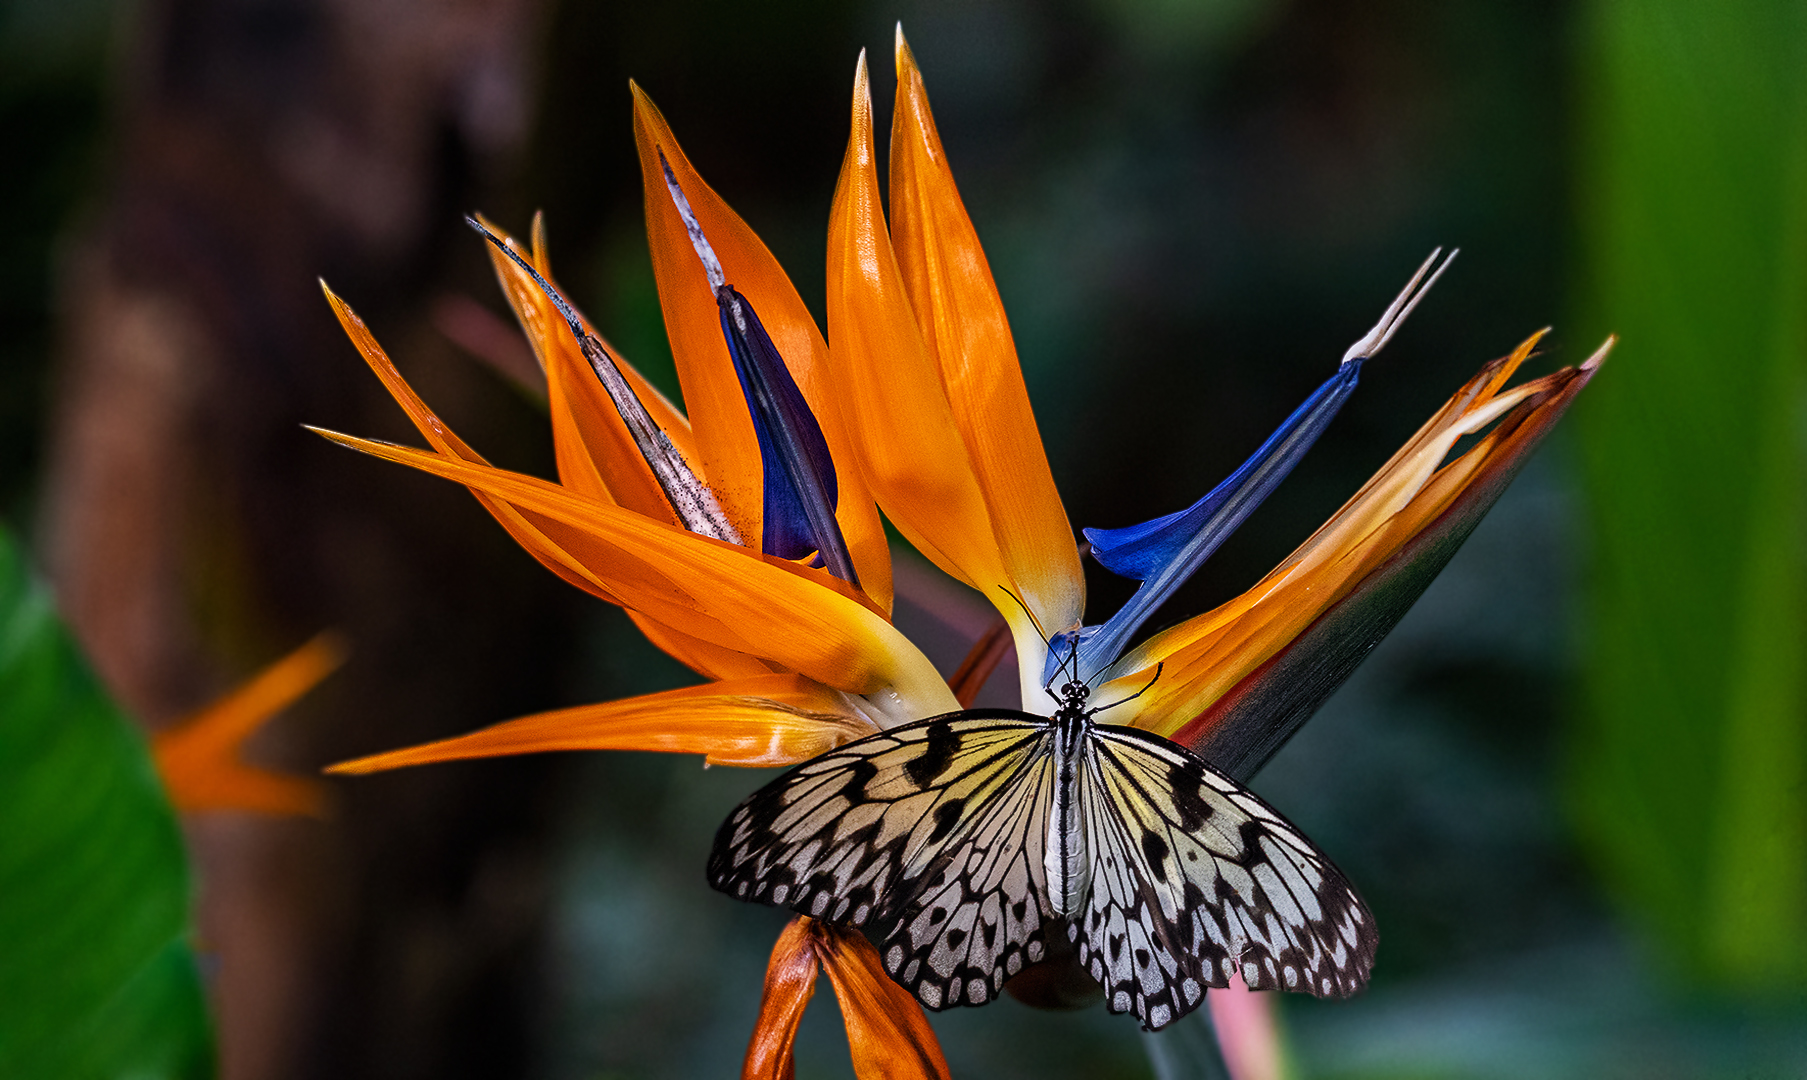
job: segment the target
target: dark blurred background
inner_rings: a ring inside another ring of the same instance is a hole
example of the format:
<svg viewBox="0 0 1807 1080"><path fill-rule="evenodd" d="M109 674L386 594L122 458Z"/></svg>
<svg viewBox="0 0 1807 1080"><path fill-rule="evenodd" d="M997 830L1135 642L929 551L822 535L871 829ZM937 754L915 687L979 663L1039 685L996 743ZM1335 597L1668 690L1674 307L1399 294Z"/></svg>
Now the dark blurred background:
<svg viewBox="0 0 1807 1080"><path fill-rule="evenodd" d="M507 311L461 213L476 208L518 232L543 208L561 281L632 361L676 393L644 240L626 80L647 89L702 172L768 242L820 318L825 233L858 50L871 48L880 124L888 123L892 26L901 18L923 68L950 159L995 271L1073 524L1122 525L1186 505L1227 473L1328 373L1434 245L1465 251L1295 476L1170 604L1173 621L1237 594L1312 531L1480 364L1556 322L1533 374L1585 358L1609 328L1628 333L1619 355L1402 627L1256 782L1360 883L1386 930L1372 991L1347 1005L1287 999L1282 1016L1298 1073L1321 1077L1782 1076L1807 1070L1801 701L1800 390L1807 126L1797 3L1730 3L1719 15L1613 3L1134 0L594 4L552 0L6 0L0 7L1 187L14 224L0 236L0 516L30 534L65 611L116 695L152 728L188 711L322 627L347 635L352 662L254 744L259 760L301 770L546 709L680 685L689 678L609 610L546 575L457 487L332 449L300 424L417 441L335 325L313 282L320 275L361 312L425 398L493 462L550 476L544 413L474 354L506 352ZM225 1077L681 1077L734 1074L756 1011L763 962L783 917L709 893L699 873L716 822L761 776L649 755L564 755L442 766L335 783L330 822L209 819L191 825ZM1150 1066L1128 1018L1032 1011L1012 1001L935 1020L957 1076L1140 1077ZM830 994L806 1018L798 1076L849 1072ZM934 573L918 568L917 618L950 666L983 615L933 622ZM1131 589L1097 574L1090 616L1101 621Z"/></svg>

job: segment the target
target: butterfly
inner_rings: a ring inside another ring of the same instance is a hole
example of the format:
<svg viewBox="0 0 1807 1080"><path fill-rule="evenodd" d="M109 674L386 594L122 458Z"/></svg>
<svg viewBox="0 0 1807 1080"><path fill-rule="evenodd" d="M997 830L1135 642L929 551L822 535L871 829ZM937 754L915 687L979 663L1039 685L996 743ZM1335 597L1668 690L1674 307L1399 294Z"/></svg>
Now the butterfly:
<svg viewBox="0 0 1807 1080"><path fill-rule="evenodd" d="M852 742L793 768L743 801L719 828L706 870L710 885L728 895L859 928L876 944L887 972L931 1010L986 1003L999 995L1006 980L1048 954L1050 935L1064 932L1081 965L1105 990L1110 1012L1131 1012L1152 1031L1197 1008L1207 987L1225 987L1236 974L1252 989L1285 989L1345 998L1365 987L1379 940L1372 915L1349 881L1295 827L1251 792L1185 748L1146 731L1096 723L1084 683L1069 681L1051 718L1009 709L970 709L910 723Z"/></svg>

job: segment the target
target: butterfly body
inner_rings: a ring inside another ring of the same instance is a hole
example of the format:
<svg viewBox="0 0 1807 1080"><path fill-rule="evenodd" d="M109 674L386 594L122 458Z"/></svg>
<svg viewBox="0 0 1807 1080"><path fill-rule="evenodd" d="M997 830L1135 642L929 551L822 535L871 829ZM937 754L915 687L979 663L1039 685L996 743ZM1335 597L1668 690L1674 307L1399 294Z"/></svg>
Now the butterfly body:
<svg viewBox="0 0 1807 1080"><path fill-rule="evenodd" d="M1157 1029L1198 1006L1206 986L1224 986L1236 975L1253 988L1283 988L1343 997L1365 986L1377 941L1372 918L1348 882L1300 833L1257 797L1183 748L1149 733L1095 722L1081 686L1067 685L1054 717L1001 709L968 709L867 736L796 767L744 800L719 830L707 869L711 885L729 895L860 928L874 941L890 975L932 1009L987 1003L1024 967L1047 956L1049 932L1064 933L1081 965L1106 989L1106 1006Z"/></svg>
<svg viewBox="0 0 1807 1080"><path fill-rule="evenodd" d="M1092 719L1077 706L1064 705L1050 720L1055 775L1051 819L1045 844L1044 865L1048 893L1055 915L1069 918L1081 911L1090 883L1090 865L1086 857L1081 775Z"/></svg>

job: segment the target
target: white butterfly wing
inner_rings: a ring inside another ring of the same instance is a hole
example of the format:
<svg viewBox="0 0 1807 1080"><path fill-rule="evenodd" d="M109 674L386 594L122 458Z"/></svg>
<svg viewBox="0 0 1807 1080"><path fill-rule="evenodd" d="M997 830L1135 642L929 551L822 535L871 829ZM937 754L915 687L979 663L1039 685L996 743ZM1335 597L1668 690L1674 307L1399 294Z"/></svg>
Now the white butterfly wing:
<svg viewBox="0 0 1807 1080"><path fill-rule="evenodd" d="M1372 917L1348 881L1295 827L1246 789L1175 744L1132 728L1095 727L1082 768L1081 799L1092 866L1091 894L1080 924L1072 928L1081 963L1105 989L1110 1010L1134 1013L1148 1028L1157 1029L1197 1007L1207 986L1224 987L1235 973L1252 989L1292 989L1324 997L1347 997L1366 985L1378 940Z"/></svg>
<svg viewBox="0 0 1807 1080"><path fill-rule="evenodd" d="M1051 917L1041 857L1053 787L1048 720L1009 710L972 710L910 724L851 743L795 768L751 796L733 812L718 833L708 866L709 883L732 896L864 928L877 946L889 973L932 1009L984 1003L997 995L1006 979L1044 954L1043 926Z"/></svg>

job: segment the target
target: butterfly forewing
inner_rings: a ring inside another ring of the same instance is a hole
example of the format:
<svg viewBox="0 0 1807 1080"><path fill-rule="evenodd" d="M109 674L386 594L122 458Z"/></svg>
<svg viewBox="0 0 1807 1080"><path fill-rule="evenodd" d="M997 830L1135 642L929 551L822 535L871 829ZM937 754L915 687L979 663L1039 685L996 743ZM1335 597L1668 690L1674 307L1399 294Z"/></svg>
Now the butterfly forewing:
<svg viewBox="0 0 1807 1080"><path fill-rule="evenodd" d="M1235 973L1252 989L1288 989L1326 997L1346 997L1365 986L1378 940L1371 916L1349 882L1290 823L1241 786L1176 745L1130 728L1096 727L1085 771L1084 804L1094 864L1091 898L1076 936L1081 963L1107 990L1107 1007L1133 1013L1154 1029L1195 1008L1206 986L1224 987Z"/></svg>
<svg viewBox="0 0 1807 1080"><path fill-rule="evenodd" d="M708 868L710 883L730 895L862 927L878 947L888 972L932 1008L985 1003L997 994L1006 978L1042 956L1048 910L1041 855L1053 778L1046 719L1004 710L976 710L906 725L839 748L790 771L746 800L719 830Z"/></svg>

